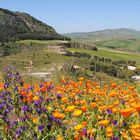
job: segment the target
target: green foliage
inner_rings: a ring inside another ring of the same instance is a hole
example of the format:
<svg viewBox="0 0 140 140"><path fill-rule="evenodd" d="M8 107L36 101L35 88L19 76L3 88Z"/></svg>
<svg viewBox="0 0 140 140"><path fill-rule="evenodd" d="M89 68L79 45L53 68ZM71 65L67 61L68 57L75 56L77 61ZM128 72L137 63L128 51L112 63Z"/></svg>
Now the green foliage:
<svg viewBox="0 0 140 140"><path fill-rule="evenodd" d="M21 48L16 44L12 42L8 42L10 43L4 43L0 44L1 56L7 56L12 54L16 54L20 52L21 52Z"/></svg>
<svg viewBox="0 0 140 140"><path fill-rule="evenodd" d="M130 80L130 79L134 74L135 73L127 69L121 69L121 68L117 66L112 64L108 64L101 62L92 62L92 64L90 68L90 70L97 72L100 72L108 74L108 75L122 79Z"/></svg>
<svg viewBox="0 0 140 140"><path fill-rule="evenodd" d="M91 57L91 55L87 53L83 52L75 52L73 53L69 51L67 51L65 55L70 57L71 56L81 58L86 58L90 59Z"/></svg>
<svg viewBox="0 0 140 140"><path fill-rule="evenodd" d="M139 53L140 51L140 31L138 31L130 29L120 28L122 29L111 29L98 31L92 32L83 33L79 33L63 34L69 37L75 42L77 42L90 45L95 44L99 49L99 47L111 49L123 51L133 53Z"/></svg>
<svg viewBox="0 0 140 140"><path fill-rule="evenodd" d="M71 41L69 45L70 48L80 48L87 49L95 51L98 51L98 49L95 45L91 44L78 42L74 41Z"/></svg>
<svg viewBox="0 0 140 140"><path fill-rule="evenodd" d="M89 54L94 57L94 56L103 57L110 59L112 59L114 61L122 60L127 61L131 60L132 61L136 61L137 66L140 65L140 55L138 54L134 54L124 53L118 52L107 50L101 48L97 51L91 51L86 49L72 48L67 49L72 52L84 52Z"/></svg>
<svg viewBox="0 0 140 140"><path fill-rule="evenodd" d="M139 73L139 69L135 70L137 71L132 71L128 70L127 66L132 65L130 66L134 66L138 65L135 63L139 61L137 61L128 59L130 58L129 56L126 60L125 57L121 59L121 52L119 57L119 54L117 59L117 56L114 60L114 56L117 54L113 54L108 52L109 55L106 55L106 57L104 57L101 55L99 55L101 50L99 50L96 54L88 50L84 49L78 49L72 48L65 54L68 56L74 56L80 58L84 58L83 55L84 54L90 54L91 59L90 64L91 66L88 67L91 71L103 73L105 73L110 76L120 78L120 79L124 79L128 81L130 81L132 76ZM104 55L106 52L107 51L104 51Z"/></svg>
<svg viewBox="0 0 140 140"><path fill-rule="evenodd" d="M0 9L0 42L5 42L10 41L30 39L37 40L55 40L53 39L60 40L71 40L67 37L65 37L59 34L50 26L36 19L28 14L24 13L14 12L4 9Z"/></svg>

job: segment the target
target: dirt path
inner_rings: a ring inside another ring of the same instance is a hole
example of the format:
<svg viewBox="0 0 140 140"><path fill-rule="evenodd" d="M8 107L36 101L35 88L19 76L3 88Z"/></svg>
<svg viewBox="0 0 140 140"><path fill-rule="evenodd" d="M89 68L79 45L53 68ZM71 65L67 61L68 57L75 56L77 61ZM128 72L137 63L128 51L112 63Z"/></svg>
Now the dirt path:
<svg viewBox="0 0 140 140"><path fill-rule="evenodd" d="M26 75L28 75L38 78L44 78L51 75L51 73L49 72L36 72L34 73L26 73Z"/></svg>
<svg viewBox="0 0 140 140"><path fill-rule="evenodd" d="M22 60L14 58L10 58L8 56L7 59L17 61L23 62L21 61L30 62L32 60L28 60L22 59Z"/></svg>

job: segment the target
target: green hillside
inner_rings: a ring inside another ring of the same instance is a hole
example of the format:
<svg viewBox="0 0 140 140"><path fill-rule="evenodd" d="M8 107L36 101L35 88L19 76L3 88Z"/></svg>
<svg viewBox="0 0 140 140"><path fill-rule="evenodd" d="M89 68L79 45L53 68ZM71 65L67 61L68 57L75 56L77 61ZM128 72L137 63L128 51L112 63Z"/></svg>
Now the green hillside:
<svg viewBox="0 0 140 140"><path fill-rule="evenodd" d="M140 52L140 40L139 39L135 40L131 40L123 39L121 40L112 40L100 41L96 42L96 44L98 47L102 47L115 49L127 51L133 51L131 50L135 51Z"/></svg>
<svg viewBox="0 0 140 140"><path fill-rule="evenodd" d="M140 39L140 31L138 31L131 29L123 28L119 28L121 29L110 29L98 31L90 32L73 33L63 34L75 40L77 40L82 41L82 40L87 42L90 41L105 40L120 39Z"/></svg>
<svg viewBox="0 0 140 140"><path fill-rule="evenodd" d="M26 13L14 12L4 9L0 8L0 42L4 41L19 40L29 39L46 40L50 40L57 39L62 40L67 39L69 38L64 37L56 32L54 28L36 19L30 15Z"/></svg>
<svg viewBox="0 0 140 140"><path fill-rule="evenodd" d="M103 47L113 49L121 49L123 51L132 52L130 51L140 52L140 31L138 31L131 29L123 28L119 28L121 29L110 29L99 31L83 33L76 33L64 34L69 37L73 40L77 42L80 42L90 44L96 44L97 47Z"/></svg>

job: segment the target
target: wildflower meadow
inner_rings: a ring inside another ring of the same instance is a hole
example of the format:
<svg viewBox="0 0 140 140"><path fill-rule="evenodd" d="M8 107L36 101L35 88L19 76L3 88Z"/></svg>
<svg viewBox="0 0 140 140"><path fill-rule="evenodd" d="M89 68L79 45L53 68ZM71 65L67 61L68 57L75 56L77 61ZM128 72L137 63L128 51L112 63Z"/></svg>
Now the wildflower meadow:
<svg viewBox="0 0 140 140"><path fill-rule="evenodd" d="M101 87L98 82L87 80L83 77L80 77L77 81L73 81L70 79L64 78L57 84L53 83L53 80L51 81L38 82L38 84L29 84L25 83L19 73L14 68L9 66L4 71L4 80L0 85L0 139L3 140L140 140L140 96L138 92L134 86L125 83L121 84L110 81L110 83Z"/></svg>

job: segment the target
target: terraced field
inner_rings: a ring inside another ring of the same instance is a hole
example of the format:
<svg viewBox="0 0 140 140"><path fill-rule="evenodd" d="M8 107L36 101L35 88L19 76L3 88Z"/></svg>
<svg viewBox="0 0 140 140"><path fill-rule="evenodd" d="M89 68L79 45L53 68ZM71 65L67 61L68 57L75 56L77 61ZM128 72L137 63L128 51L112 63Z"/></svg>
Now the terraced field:
<svg viewBox="0 0 140 140"><path fill-rule="evenodd" d="M140 65L140 56L139 54L135 54L125 53L119 52L115 51L117 52L110 50L101 48L100 47L98 51L93 51L85 49L71 48L67 49L73 52L77 52L75 51L80 52L85 52L91 54L92 56L96 56L94 55L98 56L108 58L115 60L131 60L136 61L137 65Z"/></svg>

